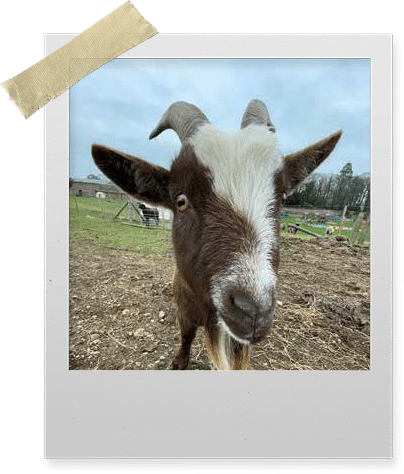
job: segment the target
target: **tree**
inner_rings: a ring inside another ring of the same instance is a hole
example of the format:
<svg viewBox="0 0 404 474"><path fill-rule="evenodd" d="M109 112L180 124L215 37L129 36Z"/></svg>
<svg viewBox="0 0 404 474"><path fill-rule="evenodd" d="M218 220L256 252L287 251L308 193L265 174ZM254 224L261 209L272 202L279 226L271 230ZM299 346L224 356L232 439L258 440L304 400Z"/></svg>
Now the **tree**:
<svg viewBox="0 0 404 474"><path fill-rule="evenodd" d="M353 176L353 172L352 163L349 162L344 165L345 166L341 169L340 174L341 176L346 177L351 177Z"/></svg>
<svg viewBox="0 0 404 474"><path fill-rule="evenodd" d="M336 179L336 187L333 200L332 207L335 209L342 210L345 206L349 204L350 196L350 192L353 175L352 163L349 162L344 165Z"/></svg>
<svg viewBox="0 0 404 474"><path fill-rule="evenodd" d="M363 178L364 183L363 208L363 212L370 214L370 180L371 179Z"/></svg>
<svg viewBox="0 0 404 474"><path fill-rule="evenodd" d="M370 212L370 179L367 174L356 176L353 175L353 170L352 163L348 162L342 168L338 174L334 175L326 175L314 174L307 180L300 185L285 201L285 206L309 208L330 209L341 210L347 205L350 212Z"/></svg>

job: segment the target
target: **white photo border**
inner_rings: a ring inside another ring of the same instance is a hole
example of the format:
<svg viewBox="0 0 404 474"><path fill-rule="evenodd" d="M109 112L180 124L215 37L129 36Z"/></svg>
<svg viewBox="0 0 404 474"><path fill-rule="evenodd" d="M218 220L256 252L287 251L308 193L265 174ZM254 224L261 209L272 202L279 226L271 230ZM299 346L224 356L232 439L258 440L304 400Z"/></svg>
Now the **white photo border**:
<svg viewBox="0 0 404 474"><path fill-rule="evenodd" d="M69 90L47 104L45 110L46 247L45 422L45 457L51 458L390 458L392 454L392 98L392 35L175 35L159 34L124 54L121 58L371 58L371 369L367 371L257 371L235 372L199 371L76 371L68 369L68 250ZM46 36L46 55L77 36L50 34Z"/></svg>

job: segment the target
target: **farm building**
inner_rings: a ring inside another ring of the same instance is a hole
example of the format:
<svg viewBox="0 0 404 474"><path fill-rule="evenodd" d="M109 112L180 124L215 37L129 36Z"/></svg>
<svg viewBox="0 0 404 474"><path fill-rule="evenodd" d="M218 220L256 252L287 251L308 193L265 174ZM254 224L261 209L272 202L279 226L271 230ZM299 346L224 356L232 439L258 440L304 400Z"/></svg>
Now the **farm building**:
<svg viewBox="0 0 404 474"><path fill-rule="evenodd" d="M86 179L88 180L75 180L70 188L70 194L74 194L78 197L96 197L96 192L104 193L107 199L126 199L125 194L118 187L113 184L103 183L98 180Z"/></svg>

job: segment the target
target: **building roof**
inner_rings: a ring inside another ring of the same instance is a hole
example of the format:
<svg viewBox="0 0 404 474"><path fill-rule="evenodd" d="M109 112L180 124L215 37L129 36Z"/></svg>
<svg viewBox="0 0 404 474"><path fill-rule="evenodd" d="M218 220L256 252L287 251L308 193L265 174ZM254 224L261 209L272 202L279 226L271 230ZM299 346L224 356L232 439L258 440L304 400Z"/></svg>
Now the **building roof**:
<svg viewBox="0 0 404 474"><path fill-rule="evenodd" d="M96 189L100 191L119 193L123 193L123 191L115 185L112 183L107 183L97 180L86 179L80 180L76 180L75 178L74 183L74 184L78 185L83 184L91 185L98 188Z"/></svg>

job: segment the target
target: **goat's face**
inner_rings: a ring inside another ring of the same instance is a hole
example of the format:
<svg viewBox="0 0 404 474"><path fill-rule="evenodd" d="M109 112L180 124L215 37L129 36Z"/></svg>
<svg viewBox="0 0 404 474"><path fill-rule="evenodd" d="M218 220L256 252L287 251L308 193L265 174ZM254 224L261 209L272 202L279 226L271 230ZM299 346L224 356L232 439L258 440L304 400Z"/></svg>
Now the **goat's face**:
<svg viewBox="0 0 404 474"><path fill-rule="evenodd" d="M275 306L275 292L278 255L279 214L282 197L282 160L278 152L274 134L254 124L235 134L223 134L208 124L201 127L193 139L183 146L181 152L172 165L170 175L170 194L174 204L173 243L180 274L196 292L204 297L204 303L213 308L219 324L236 339L244 343L258 342L267 334Z"/></svg>
<svg viewBox="0 0 404 474"><path fill-rule="evenodd" d="M216 323L233 338L244 344L256 343L264 338L268 331L274 313L276 300L275 293L279 260L279 240L280 214L283 198L323 161L333 149L342 132L338 132L302 151L283 157L279 151L274 128L269 118L265 105L258 101L252 101L245 112L240 131L234 134L220 133L195 106L184 103L176 103L171 106L151 135L151 139L167 128L173 128L181 138L182 146L169 171L136 158L99 145L93 145L92 151L95 161L102 171L125 191L141 199L170 208L173 212L172 240L180 277L195 293L200 302L215 319Z"/></svg>

